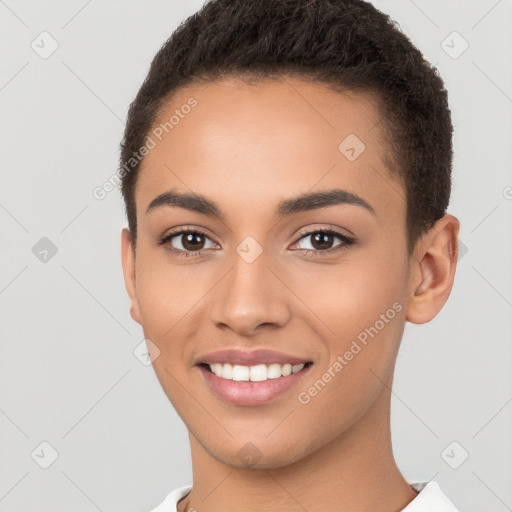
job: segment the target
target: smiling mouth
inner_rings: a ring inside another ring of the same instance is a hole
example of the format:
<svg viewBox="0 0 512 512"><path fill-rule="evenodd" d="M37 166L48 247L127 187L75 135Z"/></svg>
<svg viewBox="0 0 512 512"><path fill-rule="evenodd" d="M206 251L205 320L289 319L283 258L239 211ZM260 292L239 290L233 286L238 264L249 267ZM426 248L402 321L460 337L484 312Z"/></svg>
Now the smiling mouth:
<svg viewBox="0 0 512 512"><path fill-rule="evenodd" d="M225 380L258 382L281 378L289 375L298 373L313 364L310 360L309 362L294 365L274 363L272 364L258 364L253 366L237 365L232 365L228 363L214 363L210 364L201 362L199 366L204 368L209 372Z"/></svg>

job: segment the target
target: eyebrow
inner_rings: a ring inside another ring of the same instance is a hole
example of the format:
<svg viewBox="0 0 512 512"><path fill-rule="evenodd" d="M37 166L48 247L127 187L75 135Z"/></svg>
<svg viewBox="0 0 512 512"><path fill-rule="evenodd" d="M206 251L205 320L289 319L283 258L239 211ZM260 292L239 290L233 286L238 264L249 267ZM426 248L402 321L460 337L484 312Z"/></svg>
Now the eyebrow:
<svg viewBox="0 0 512 512"><path fill-rule="evenodd" d="M334 189L327 191L303 194L296 197L284 200L277 205L275 212L275 217L284 218L302 212L315 210L336 205L340 205L347 204L361 207L369 211L372 215L377 216L375 211L369 203L359 196L355 194L342 189ZM173 189L159 195L150 202L145 214L160 207L178 207L212 217L225 221L225 216L217 203L200 194L190 193L180 193Z"/></svg>

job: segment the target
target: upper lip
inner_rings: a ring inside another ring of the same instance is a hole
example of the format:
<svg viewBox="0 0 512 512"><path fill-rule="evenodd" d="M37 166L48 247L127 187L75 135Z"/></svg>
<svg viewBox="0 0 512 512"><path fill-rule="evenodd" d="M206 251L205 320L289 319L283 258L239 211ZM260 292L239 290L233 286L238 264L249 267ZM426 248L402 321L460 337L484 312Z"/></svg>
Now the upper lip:
<svg viewBox="0 0 512 512"><path fill-rule="evenodd" d="M289 363L293 365L310 362L307 358L284 353L268 349L257 349L248 351L243 349L225 349L210 353L198 359L197 364L227 363L233 365L238 365L251 366L259 364L270 364L275 363L284 364Z"/></svg>

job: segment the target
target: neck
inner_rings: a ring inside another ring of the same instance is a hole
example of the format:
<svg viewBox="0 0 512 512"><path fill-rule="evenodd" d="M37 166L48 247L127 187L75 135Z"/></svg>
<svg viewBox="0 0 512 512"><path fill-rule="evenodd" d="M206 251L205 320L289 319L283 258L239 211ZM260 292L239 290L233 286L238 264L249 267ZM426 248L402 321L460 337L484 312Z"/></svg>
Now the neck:
<svg viewBox="0 0 512 512"><path fill-rule="evenodd" d="M189 436L191 445L193 476L193 489L178 505L179 512L195 510L202 512L219 512L232 509L245 512L264 510L270 512L286 512L305 510L312 512L329 510L370 512L377 510L384 512L400 511L417 496L417 492L413 490L400 473L392 453L389 418L390 402L390 389L385 387L370 409L347 430L309 455L289 465L267 469L248 469L229 466L211 456L190 432Z"/></svg>

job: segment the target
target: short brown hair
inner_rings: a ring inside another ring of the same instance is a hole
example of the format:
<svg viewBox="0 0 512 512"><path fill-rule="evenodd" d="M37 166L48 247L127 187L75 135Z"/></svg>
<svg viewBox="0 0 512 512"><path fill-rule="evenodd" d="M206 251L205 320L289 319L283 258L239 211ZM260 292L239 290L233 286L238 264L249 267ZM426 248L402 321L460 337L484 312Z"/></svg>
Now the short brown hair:
<svg viewBox="0 0 512 512"><path fill-rule="evenodd" d="M160 111L175 91L193 83L228 78L269 78L283 76L293 76L320 83L339 91L347 90L373 93L380 105L381 129L385 135L393 169L404 184L407 202L407 241L410 255L419 236L445 214L450 199L452 156L452 125L446 90L437 70L424 59L421 53L402 32L396 22L369 3L359 0L209 0L203 7L180 24L154 57L148 74L129 109L120 156L122 172L121 187L135 251L137 230L135 192L140 161L130 157L142 146ZM129 160L132 165L126 173Z"/></svg>

